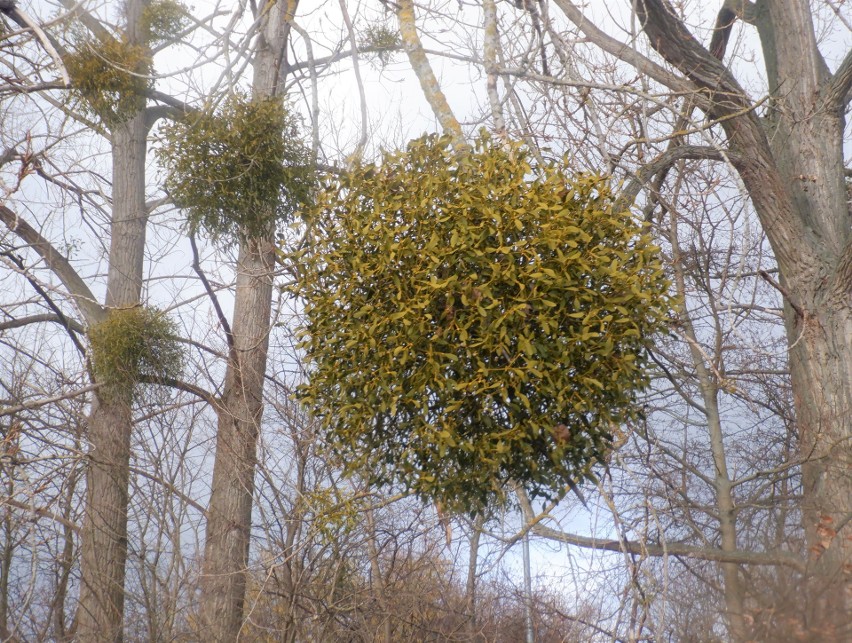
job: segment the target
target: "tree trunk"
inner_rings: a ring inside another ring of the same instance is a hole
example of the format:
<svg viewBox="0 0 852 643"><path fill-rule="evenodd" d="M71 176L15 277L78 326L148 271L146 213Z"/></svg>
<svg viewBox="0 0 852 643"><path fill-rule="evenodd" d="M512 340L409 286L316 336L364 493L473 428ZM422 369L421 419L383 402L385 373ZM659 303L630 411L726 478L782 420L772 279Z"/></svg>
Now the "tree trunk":
<svg viewBox="0 0 852 643"><path fill-rule="evenodd" d="M89 454L87 476L86 509L81 538L81 583L77 622L77 636L80 641L118 641L122 639L122 624L126 552L130 446L132 426L131 390L122 395L96 396L88 423ZM140 299L146 221L144 182L146 130L142 113L113 129L113 217L106 305L109 310L139 305Z"/></svg>
<svg viewBox="0 0 852 643"><path fill-rule="evenodd" d="M471 642L479 639L479 628L477 618L477 598L476 593L478 573L478 559L481 536L485 522L485 513L476 516L471 522L471 532L469 538L469 556L465 592L466 616L468 620L468 637Z"/></svg>
<svg viewBox="0 0 852 643"><path fill-rule="evenodd" d="M262 397L267 354L274 262L274 246L270 238L242 244L238 264L236 299L232 329L235 345L227 369L223 396L219 408L213 483L208 513L201 601L202 617L206 636L215 641L236 641L242 625L247 572L257 443L263 406Z"/></svg>
<svg viewBox="0 0 852 643"><path fill-rule="evenodd" d="M127 523L130 447L132 425L131 394L128 390L124 396L96 396L88 422L89 444L86 499L86 510L81 533L81 568L80 595L77 616L77 640L82 641L122 641L125 568L127 552ZM107 310L131 307L140 303L147 218L145 199L146 127L144 117L144 99L140 97L138 103L139 110L126 121L112 127L112 152L113 200L106 303ZM126 4L128 38L132 42L139 42L139 26L143 2L132 0Z"/></svg>
<svg viewBox="0 0 852 643"><path fill-rule="evenodd" d="M241 239L232 329L233 344L226 372L224 391L219 407L216 448L211 497L209 502L201 599L201 616L204 635L215 641L233 641L238 640L243 620L249 553L257 442L263 410L263 396L272 303L272 282L275 265L275 244L274 229L271 225L262 237ZM264 20L258 42L254 68L253 95L258 99L277 96L286 72L286 50L291 22L296 9L297 0L279 0L264 10Z"/></svg>
<svg viewBox="0 0 852 643"><path fill-rule="evenodd" d="M2 545L0 549L0 636L4 641L9 639L11 635L8 627L9 617L9 580L15 552L15 532L12 520L13 516L11 510L7 507L2 520ZM11 457L8 462L0 463L1 480L5 488L6 497L13 498L15 493L15 465ZM16 419L13 417L8 430L4 430L0 448L5 456L9 450L15 451L17 447L14 428Z"/></svg>
<svg viewBox="0 0 852 643"><path fill-rule="evenodd" d="M77 614L77 638L81 641L122 641L125 567L127 548L127 523L130 437L132 419L129 400L115 400L107 403L96 402L89 420L89 438L90 446L87 476L86 509L81 536L81 580L79 604Z"/></svg>
<svg viewBox="0 0 852 643"><path fill-rule="evenodd" d="M796 410L803 486L802 516L809 556L807 591L803 594L804 620L802 631L808 640L836 641L849 640L852 615L852 542L849 519L852 514L852 312L852 238L843 163L845 97L836 96L833 81L817 49L808 2L786 2L783 8L764 1L758 3L758 27L767 63L769 82L776 99L767 124L769 145L788 194L791 210L815 234L791 242L795 245L808 243L816 261L788 261L778 260L782 282L788 293L785 304L791 378Z"/></svg>

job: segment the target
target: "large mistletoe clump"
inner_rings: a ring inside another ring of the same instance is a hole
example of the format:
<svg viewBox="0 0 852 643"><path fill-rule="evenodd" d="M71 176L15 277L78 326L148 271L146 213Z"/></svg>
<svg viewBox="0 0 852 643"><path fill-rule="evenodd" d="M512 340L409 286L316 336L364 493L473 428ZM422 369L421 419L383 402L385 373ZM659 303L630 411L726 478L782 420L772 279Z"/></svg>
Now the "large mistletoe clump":
<svg viewBox="0 0 852 643"><path fill-rule="evenodd" d="M293 290L304 299L305 326L301 338L309 366L309 382L300 389L302 398L321 420L330 446L349 467L379 483L400 483L421 496L436 499L455 510L474 511L500 496L509 480L525 485L533 495L555 497L608 451L611 427L636 416L635 396L649 381L644 368L648 338L664 327L671 304L657 249L629 212L615 209L606 179L594 176L569 176L560 165L534 166L521 146L497 145L483 135L472 148L454 149L448 138L432 136L413 141L404 152L387 155L379 166L365 166L327 184L311 213L307 245L296 257L300 278Z"/></svg>

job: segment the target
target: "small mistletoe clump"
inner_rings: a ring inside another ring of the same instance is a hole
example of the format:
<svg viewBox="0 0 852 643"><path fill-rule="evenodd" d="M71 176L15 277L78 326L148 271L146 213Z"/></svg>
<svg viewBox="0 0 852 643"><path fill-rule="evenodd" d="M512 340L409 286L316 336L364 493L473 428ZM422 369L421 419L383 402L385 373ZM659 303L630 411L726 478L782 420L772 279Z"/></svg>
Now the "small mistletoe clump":
<svg viewBox="0 0 852 643"><path fill-rule="evenodd" d="M252 100L240 95L234 95L226 101L220 110L189 115L184 121L167 126L164 130L164 141L159 153L167 172L165 187L175 202L188 213L191 229L201 227L213 237L256 237L266 235L278 221L289 221L297 208L309 200L315 179L310 151L298 135L298 120L288 112L279 99Z"/></svg>
<svg viewBox="0 0 852 643"><path fill-rule="evenodd" d="M71 78L73 87L85 101L90 110L109 127L126 121L144 107L144 96L151 83L152 64L148 48L141 45L134 45L118 39L108 38L96 43L88 42L82 44L77 51L66 57L65 64Z"/></svg>
<svg viewBox="0 0 852 643"><path fill-rule="evenodd" d="M387 64L391 59L394 53L402 49L402 41L399 32L395 29L383 24L372 24L366 29L361 38L360 45L365 52L373 52L383 65Z"/></svg>
<svg viewBox="0 0 852 643"><path fill-rule="evenodd" d="M143 30L147 41L153 44L167 42L175 38L189 23L189 12L184 5L173 0L155 0L144 8L142 16Z"/></svg>
<svg viewBox="0 0 852 643"><path fill-rule="evenodd" d="M95 380L102 385L100 394L112 398L121 398L132 394L141 379L160 380L177 376L182 369L183 355L180 347L176 340L176 324L162 312L154 308L137 307L112 309L104 321L92 327L88 333Z"/></svg>

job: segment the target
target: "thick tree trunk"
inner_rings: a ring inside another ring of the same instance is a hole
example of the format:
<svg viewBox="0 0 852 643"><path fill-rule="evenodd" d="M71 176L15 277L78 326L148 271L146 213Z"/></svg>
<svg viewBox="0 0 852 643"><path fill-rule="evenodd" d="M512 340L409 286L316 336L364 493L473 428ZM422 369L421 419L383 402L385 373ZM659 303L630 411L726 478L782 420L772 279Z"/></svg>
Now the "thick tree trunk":
<svg viewBox="0 0 852 643"><path fill-rule="evenodd" d="M852 631L852 602L850 580L852 573L852 536L849 532L852 512L852 455L850 451L852 411L852 315L849 311L847 290L845 307L840 307L825 293L806 308L804 318L793 312L788 316L791 333L790 365L798 422L803 490L802 514L809 557L807 589L802 596L804 612L803 630L812 640L831 641L848 641Z"/></svg>
<svg viewBox="0 0 852 643"><path fill-rule="evenodd" d="M116 400L105 403L96 403L89 420L89 438L90 446L87 476L86 510L81 537L81 580L79 604L77 614L77 639L81 641L121 641L123 628L124 586L127 545L127 521L131 414L129 400Z"/></svg>
<svg viewBox="0 0 852 643"><path fill-rule="evenodd" d="M789 188L790 207L813 234L809 249L818 258L811 266L792 261L778 261L783 283L789 293L785 303L791 377L797 418L803 488L802 517L809 557L809 573L803 599L802 631L808 640L839 641L852 637L852 408L852 226L844 175L842 143L845 129L843 99L833 95L832 79L817 49L809 4L802 1L785 3L783 8L764 1L758 3L758 26L767 61L768 78L778 100L768 122L769 144L784 184Z"/></svg>
<svg viewBox="0 0 852 643"><path fill-rule="evenodd" d="M235 344L227 370L223 396L218 411L218 426L212 491L208 509L207 528L202 586L201 605L204 635L214 641L236 641L242 626L250 539L252 505L257 444L263 407L262 398L267 355L273 272L275 255L271 238L242 243L238 264L237 289L232 332Z"/></svg>
<svg viewBox="0 0 852 643"><path fill-rule="evenodd" d="M130 447L132 426L131 391L123 395L98 396L93 405L88 424L89 447L87 476L86 509L81 536L81 578L76 637L80 641L122 641L126 551ZM145 199L146 127L144 117L144 99L139 97L139 111L126 121L112 127L113 202L106 301L107 310L131 307L140 303L147 218ZM131 42L139 42L139 26L143 2L132 0L126 4L128 36Z"/></svg>
<svg viewBox="0 0 852 643"><path fill-rule="evenodd" d="M123 396L100 397L94 402L88 424L89 451L87 476L86 511L81 534L81 583L77 622L77 636L80 641L118 641L122 639L122 625L126 552L130 446L132 425L130 390ZM146 222L144 176L147 131L141 113L129 121L113 128L113 214L106 303L108 310L138 305L140 301Z"/></svg>
<svg viewBox="0 0 852 643"><path fill-rule="evenodd" d="M130 390L123 396L98 397L93 406L88 424L89 451L87 476L86 509L81 538L81 583L77 622L77 636L80 641L121 641L126 553L130 444L132 426ZM108 310L138 305L140 300L146 222L144 176L146 144L146 130L142 113L113 129L113 214L106 303Z"/></svg>
<svg viewBox="0 0 852 643"><path fill-rule="evenodd" d="M263 409L264 376L266 368L272 298L272 281L275 265L274 227L270 226L268 232L261 237L241 240L232 331L233 344L227 369L223 395L218 410L218 427L212 489L208 512L201 600L202 625L205 635L216 641L236 641L242 627L248 566L257 443ZM286 68L286 47L298 0L279 0L264 8L264 19L254 63L253 94L258 99L278 96Z"/></svg>

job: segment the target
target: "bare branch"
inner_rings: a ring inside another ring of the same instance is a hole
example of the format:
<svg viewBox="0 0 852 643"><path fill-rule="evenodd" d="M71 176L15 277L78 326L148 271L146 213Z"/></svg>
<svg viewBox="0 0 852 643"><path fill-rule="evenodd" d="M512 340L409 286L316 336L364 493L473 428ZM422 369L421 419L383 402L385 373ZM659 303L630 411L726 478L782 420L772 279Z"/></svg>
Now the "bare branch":
<svg viewBox="0 0 852 643"><path fill-rule="evenodd" d="M610 36L596 26L569 0L554 0L556 4L587 38L606 52L631 65L639 72L646 74L656 81L676 92L684 94L695 94L698 88L690 82L675 75L626 44ZM696 96L696 105L703 109L710 104L702 97Z"/></svg>
<svg viewBox="0 0 852 643"><path fill-rule="evenodd" d="M201 387L197 386L176 378L166 377L150 377L142 375L139 379L140 383L159 385L166 386L189 393L208 403L212 408L218 408L219 402L216 397Z"/></svg>
<svg viewBox="0 0 852 643"><path fill-rule="evenodd" d="M43 237L25 221L4 205L0 205L0 220L14 233L36 251L45 262L50 270L60 279L74 299L88 325L93 325L103 320L106 314L104 310L98 303L88 287L64 256L60 253Z"/></svg>
<svg viewBox="0 0 852 643"><path fill-rule="evenodd" d="M830 82L823 91L824 99L828 105L840 110L847 105L852 97L852 64L852 50L850 50L832 77Z"/></svg>
<svg viewBox="0 0 852 643"><path fill-rule="evenodd" d="M161 486L183 502L197 510L203 516L207 515L206 508L182 492L169 482L160 477L154 475L138 467L130 466L130 471L135 474L152 481Z"/></svg>
<svg viewBox="0 0 852 643"><path fill-rule="evenodd" d="M42 517L52 520L77 534L80 534L80 527L74 523L46 509L22 502L9 497L0 499L0 506L6 505L30 512Z"/></svg>
<svg viewBox="0 0 852 643"><path fill-rule="evenodd" d="M91 392L97 389L99 385L95 384L91 384L72 391L55 396L39 398L31 402L22 403L17 405L4 408L0 408L0 417L18 414L22 412L39 408L44 406L75 397Z"/></svg>
<svg viewBox="0 0 852 643"><path fill-rule="evenodd" d="M50 322L59 324L72 330L77 333L84 334L86 329L76 321L68 319L67 317L49 313L43 313L0 322L0 331L10 330L16 328L18 328L37 323L45 323Z"/></svg>
<svg viewBox="0 0 852 643"><path fill-rule="evenodd" d="M235 345L232 331L229 323L221 307L217 297L206 276L201 268L198 250L194 235L192 231L188 234L193 255L193 260L192 265L193 269L199 277L214 307L220 324L225 334L228 345L233 357L233 353Z"/></svg>
<svg viewBox="0 0 852 643"><path fill-rule="evenodd" d="M524 530L553 541L588 549L632 554L642 556L665 557L671 556L710 561L757 565L786 566L801 572L806 570L805 562L794 555L783 551L776 552L724 551L714 548L697 547L678 542L655 544L643 542L601 539L573 534L546 526L542 522L550 517L546 512L535 516L529 500L524 493L519 493L518 497L526 522ZM515 537L523 536L523 531Z"/></svg>
<svg viewBox="0 0 852 643"><path fill-rule="evenodd" d="M0 4L0 11L8 16L23 28L30 29L53 60L63 80L64 86L69 86L71 82L68 72L59 53L48 36L33 19L28 16L25 12L18 8L13 0L3 0Z"/></svg>
<svg viewBox="0 0 852 643"><path fill-rule="evenodd" d="M66 316L48 293L32 276L27 273L22 259L10 252L1 253L15 264L33 288L42 298L50 309L54 311L54 315L47 315L47 317L55 317L58 322L67 330L72 341L77 348L81 355L85 355L86 351L76 333L85 334L85 329L75 321L71 320Z"/></svg>
<svg viewBox="0 0 852 643"><path fill-rule="evenodd" d="M653 176L667 169L678 160L690 159L695 160L710 160L723 161L727 155L730 159L730 154L723 155L718 149L707 146L684 146L674 146L667 150L652 161L642 167L633 179L623 188L619 201L620 207L629 207L635 200L642 188L647 185Z"/></svg>
<svg viewBox="0 0 852 643"><path fill-rule="evenodd" d="M452 136L460 144L464 144L464 137L459 123L451 109L433 71L416 30L414 9L412 0L400 0L396 10L400 28L400 34L411 65L421 85L423 92L443 130Z"/></svg>

